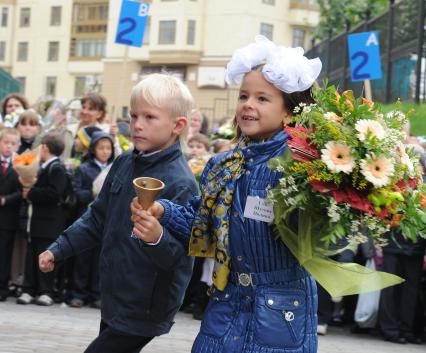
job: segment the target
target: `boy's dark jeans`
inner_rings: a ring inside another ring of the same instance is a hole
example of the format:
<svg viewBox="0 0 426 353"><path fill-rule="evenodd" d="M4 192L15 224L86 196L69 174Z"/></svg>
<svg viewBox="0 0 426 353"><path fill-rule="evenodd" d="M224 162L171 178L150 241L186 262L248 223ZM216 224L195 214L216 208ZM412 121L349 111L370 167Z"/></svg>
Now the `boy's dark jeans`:
<svg viewBox="0 0 426 353"><path fill-rule="evenodd" d="M143 347L147 345L154 337L148 337L127 335L123 333L114 330L110 327L103 321L101 321L100 326L100 330L99 335L87 348L84 353L139 353Z"/></svg>

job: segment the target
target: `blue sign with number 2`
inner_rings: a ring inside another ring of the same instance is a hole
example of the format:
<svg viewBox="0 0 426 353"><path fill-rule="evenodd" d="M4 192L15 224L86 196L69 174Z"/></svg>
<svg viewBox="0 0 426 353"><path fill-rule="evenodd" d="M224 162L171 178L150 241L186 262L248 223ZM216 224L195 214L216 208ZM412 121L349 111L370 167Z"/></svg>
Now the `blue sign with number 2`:
<svg viewBox="0 0 426 353"><path fill-rule="evenodd" d="M365 32L348 35L349 59L350 59L351 77L352 81L357 81L379 79L382 77L381 63L380 58L379 36L377 31Z"/></svg>
<svg viewBox="0 0 426 353"><path fill-rule="evenodd" d="M149 4L131 0L123 0L121 10L116 36L115 43L132 46L141 47L143 42L143 38L146 25L149 8Z"/></svg>

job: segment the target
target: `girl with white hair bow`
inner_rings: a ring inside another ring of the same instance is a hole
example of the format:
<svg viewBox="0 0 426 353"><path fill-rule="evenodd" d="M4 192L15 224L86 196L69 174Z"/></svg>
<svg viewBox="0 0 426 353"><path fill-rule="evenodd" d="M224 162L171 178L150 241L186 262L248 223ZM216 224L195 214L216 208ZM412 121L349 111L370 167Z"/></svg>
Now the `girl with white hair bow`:
<svg viewBox="0 0 426 353"><path fill-rule="evenodd" d="M253 44L236 51L227 67L226 79L229 84L241 85L235 119L237 131L237 142L234 149L215 155L208 163L200 179L201 196L195 198L185 207L174 204L167 200L158 201L147 211L159 218L161 224L189 248L189 255L214 258L213 284L210 290L210 298L199 332L192 349L193 353L243 352L248 353L313 353L317 351L317 291L315 282L283 243L274 236L271 224L274 216L272 206L266 203L267 190L278 184L282 173L268 169L267 164L270 159L283 154L287 147L288 136L282 128L291 121L296 105L314 103L309 90L321 71L321 63L319 59L310 60L303 56L303 49L278 47L262 36L258 36ZM135 234L139 237L161 245L161 237L154 237L144 219L144 212L135 198L132 207Z"/></svg>

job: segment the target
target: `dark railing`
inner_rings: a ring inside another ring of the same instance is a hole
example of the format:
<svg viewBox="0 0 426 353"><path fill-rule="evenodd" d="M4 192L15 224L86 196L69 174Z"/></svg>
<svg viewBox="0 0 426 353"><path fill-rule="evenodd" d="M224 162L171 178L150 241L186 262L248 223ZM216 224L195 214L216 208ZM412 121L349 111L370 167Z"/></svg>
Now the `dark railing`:
<svg viewBox="0 0 426 353"><path fill-rule="evenodd" d="M317 44L313 43L312 47L306 54L309 58L320 57L323 63L323 70L319 78L320 83L326 78L330 84L334 84L343 90L352 89L358 95L363 94L363 82L351 82L350 77L347 44L347 34L369 31L378 31L380 44L382 69L383 74L382 78L371 82L374 99L383 102L392 102L399 98L403 100L426 101L426 59L424 42L425 10L425 0L404 0L397 3L393 0L389 0L389 10L381 15L371 19L367 11L365 21L351 29L348 24L344 33L332 37L332 29L329 30L329 38Z"/></svg>

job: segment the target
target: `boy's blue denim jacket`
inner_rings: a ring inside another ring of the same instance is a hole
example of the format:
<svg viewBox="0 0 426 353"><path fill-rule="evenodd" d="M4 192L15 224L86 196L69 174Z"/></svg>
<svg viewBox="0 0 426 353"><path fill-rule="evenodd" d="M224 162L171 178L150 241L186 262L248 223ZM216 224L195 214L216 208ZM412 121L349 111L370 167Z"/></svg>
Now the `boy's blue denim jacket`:
<svg viewBox="0 0 426 353"><path fill-rule="evenodd" d="M193 259L187 256L187 249L164 228L163 236L158 245L151 246L131 237L133 225L131 221L130 202L136 196L132 182L135 177L144 176L157 178L165 182L165 189L160 193L159 198L166 198L183 205L197 193L197 186L194 178L181 151L180 145L177 143L166 149L152 155L144 156L135 151L126 152L117 158L110 171L99 195L86 212L48 248L54 255L56 263L101 243L100 268L100 282L102 306L101 311L102 319L112 328L120 332L132 335L155 336L169 332L173 323L173 319L181 304L192 271Z"/></svg>

